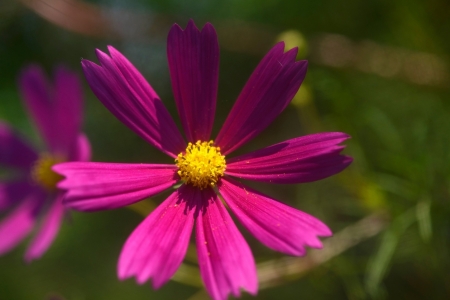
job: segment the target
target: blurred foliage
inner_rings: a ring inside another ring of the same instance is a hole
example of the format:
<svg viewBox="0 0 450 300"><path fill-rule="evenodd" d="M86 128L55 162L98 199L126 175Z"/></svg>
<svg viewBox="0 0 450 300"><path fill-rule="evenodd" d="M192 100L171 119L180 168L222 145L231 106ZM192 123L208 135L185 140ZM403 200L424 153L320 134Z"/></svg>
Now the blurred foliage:
<svg viewBox="0 0 450 300"><path fill-rule="evenodd" d="M344 131L352 136L345 152L356 159L351 167L338 175L315 183L292 186L251 184L260 190L322 219L336 233L371 215L382 215L389 221L374 238L369 235L348 242L342 253L336 250L338 238L322 251L310 251L304 260L322 257L323 261L271 283L269 288L260 290L257 299L450 299L450 190L450 105L449 100L450 2L442 0L361 1L353 0L336 1L252 0L247 1L117 0L87 1L109 22L105 28L114 29L117 35L86 35L42 17L39 7L70 20L69 10L64 11L51 0L6 0L0 4L0 118L9 122L20 132L39 145L39 139L23 111L17 90L16 77L21 68L31 62L41 63L50 73L55 64L64 63L81 75L80 57L95 60L94 50L112 44L126 55L148 79L172 114L176 115L165 54L165 40L170 24L178 21L183 28L191 17L199 26L207 21L218 27L221 52L219 100L215 126L217 132L247 78L270 45L284 39L289 47L300 46L299 59L308 58L323 50L311 41L323 34L337 34L351 41L369 41L368 45L391 46L400 56L406 53L419 53L405 63L407 75L424 76L415 57L430 57L439 62L436 70L443 70L442 85L421 85L407 76L381 76L377 72L363 71L351 64L341 65L325 60L311 60L306 80L291 104L268 129L237 153L266 146L295 136L322 131ZM116 275L116 265L120 250L127 237L142 219L141 212L147 212L163 198L164 194L146 203L126 209L90 214L72 213L52 247L41 260L26 266L22 259L25 245L0 258L0 299L204 299L208 297L192 281L192 286L182 278L188 276L195 263L187 261L175 280L154 292L148 284L140 286L130 280L119 282ZM95 161L140 162L172 162L148 145L119 122L105 109L85 85L85 129L92 143ZM267 262L280 262L281 255L264 247L244 231L260 266L270 275ZM340 58L336 49L328 49L331 58ZM141 15L135 19L130 12ZM147 35L147 26L153 26Z"/></svg>

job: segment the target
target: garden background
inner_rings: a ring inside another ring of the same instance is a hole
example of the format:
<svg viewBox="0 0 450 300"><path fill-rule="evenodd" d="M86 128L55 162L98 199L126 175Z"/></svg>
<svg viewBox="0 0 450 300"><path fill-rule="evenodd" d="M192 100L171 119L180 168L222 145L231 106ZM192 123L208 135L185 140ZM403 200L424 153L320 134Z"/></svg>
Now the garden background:
<svg viewBox="0 0 450 300"><path fill-rule="evenodd" d="M325 240L323 250L309 250L307 256L300 258L286 257L264 247L243 230L257 260L260 288L257 299L450 299L450 68L450 2L442 0L359 1L355 0L249 0L245 1L121 0L76 1L72 0L1 0L0 8L0 119L9 122L24 136L40 145L35 129L31 126L20 101L17 80L20 69L30 63L40 63L50 75L56 65L62 63L78 73L84 85L84 130L91 141L94 161L121 162L171 163L170 159L147 144L110 114L93 95L82 76L80 58L96 61L94 49L106 50L107 44L116 47L141 71L157 92L172 115L176 116L166 57L166 38L171 24L177 23L184 28L191 17L200 28L209 21L217 28L220 48L219 94L214 133L218 131L245 82L264 54L279 40L285 40L288 48L300 46L299 59L309 59L309 67L305 81L291 104L269 128L238 152L258 149L297 136L324 131L341 131L352 135L344 152L354 158L353 164L340 174L318 182L296 185L252 184L262 191L325 221L336 235ZM117 258L127 237L149 211L164 198L165 194L127 209L93 213L73 212L48 252L39 260L27 265L22 259L26 243L0 258L0 299L62 299L73 300L96 299L207 299L195 263L195 249L190 249L185 262L173 280L156 292L148 284L138 285L131 279L120 283L116 274ZM4 171L0 171L0 179L9 175ZM246 293L242 299L252 299Z"/></svg>

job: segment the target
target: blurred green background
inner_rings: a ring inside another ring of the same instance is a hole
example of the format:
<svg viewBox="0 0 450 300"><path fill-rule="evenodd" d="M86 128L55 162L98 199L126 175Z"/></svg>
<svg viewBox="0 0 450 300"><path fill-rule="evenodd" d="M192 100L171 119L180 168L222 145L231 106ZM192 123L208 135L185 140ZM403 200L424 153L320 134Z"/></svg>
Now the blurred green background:
<svg viewBox="0 0 450 300"><path fill-rule="evenodd" d="M258 263L261 288L256 299L450 299L450 190L450 78L449 67L450 39L450 2L443 0L356 1L254 0L191 1L175 0L102 0L85 2L69 0L1 0L0 9L0 118L10 123L39 147L40 142L21 105L16 80L21 68L32 62L41 64L50 74L55 65L62 63L79 73L85 88L85 130L93 146L93 160L112 162L172 162L124 126L105 109L90 91L81 73L80 58L95 60L94 48L105 50L109 43L128 57L150 82L176 119L165 52L165 42L170 26L177 21L183 28L191 17L200 28L207 21L217 28L221 50L219 98L215 127L217 132L244 84L259 61L276 41L284 39L289 47L300 46L299 59L310 60L306 80L291 104L269 128L238 153L256 149L293 137L323 131L344 131L352 136L344 153L354 157L354 163L339 175L314 183L288 186L251 184L261 191L320 218L337 234L326 240L324 250L310 250L305 258L288 258L265 248L244 231ZM133 208L89 214L74 212L62 228L55 242L43 258L28 265L23 262L25 243L0 259L0 299L65 299L69 300L102 299L208 299L198 282L194 259L190 258L174 279L158 291L153 291L149 284L137 285L133 280L117 281L116 266L122 244L141 220L145 205ZM146 202L148 206L159 203L163 198L157 197Z"/></svg>

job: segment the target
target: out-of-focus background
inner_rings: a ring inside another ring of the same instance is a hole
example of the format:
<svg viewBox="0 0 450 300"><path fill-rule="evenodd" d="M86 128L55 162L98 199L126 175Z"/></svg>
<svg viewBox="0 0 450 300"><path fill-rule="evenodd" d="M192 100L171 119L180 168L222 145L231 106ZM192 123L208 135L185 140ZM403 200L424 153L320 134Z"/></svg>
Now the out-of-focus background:
<svg viewBox="0 0 450 300"><path fill-rule="evenodd" d="M94 49L112 45L127 56L150 82L172 114L177 119L171 88L166 56L166 37L170 27L175 22L185 27L191 17L200 28L207 22L212 22L218 32L221 52L219 98L215 127L217 132L249 75L266 52L279 40L285 40L288 47L300 46L299 59L308 59L310 63L306 80L291 104L270 127L240 152L256 149L297 136L324 131L342 131L351 134L345 153L354 157L354 163L341 174L315 183L296 185L252 185L268 194L318 217L330 226L336 236L325 240L323 250L310 250L304 258L285 257L266 248L244 231L257 261L260 287L257 299L450 299L450 67L450 2L443 0L356 1L256 0L191 1L177 0L19 0L2 0L0 4L0 119L7 121L38 146L39 140L21 105L16 79L20 69L30 63L40 63L50 74L55 65L62 63L78 73L84 82L85 106L84 129L93 145L93 160L112 162L171 162L168 158L149 146L112 116L93 95L82 76L80 58L95 60ZM28 265L22 259L26 243L0 258L0 299L65 299L70 300L99 299L207 299L195 265L195 250L191 249L183 266L174 279L158 291L152 290L150 284L138 285L132 279L121 283L116 277L116 265L121 248L127 237L143 218L142 213L163 199L156 197L135 208L87 214L74 212L62 228L55 242L43 258Z"/></svg>

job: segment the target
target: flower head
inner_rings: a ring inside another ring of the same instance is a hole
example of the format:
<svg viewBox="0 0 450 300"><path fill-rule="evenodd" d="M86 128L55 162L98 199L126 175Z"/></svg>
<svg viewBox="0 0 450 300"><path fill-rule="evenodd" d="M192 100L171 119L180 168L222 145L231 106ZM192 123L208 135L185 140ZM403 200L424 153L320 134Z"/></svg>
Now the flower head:
<svg viewBox="0 0 450 300"><path fill-rule="evenodd" d="M223 175L226 168L225 156L221 155L220 148L213 145L213 141L205 142L198 141L194 144L189 142L185 152L179 154L175 160L175 163L178 168L177 174L178 174L184 183L189 184L202 190L208 187L214 187Z"/></svg>
<svg viewBox="0 0 450 300"><path fill-rule="evenodd" d="M29 261L41 257L53 241L59 229L65 210L62 204L65 191L58 191L56 185L63 178L51 169L53 165L66 161L88 161L90 156L90 147L87 138L80 133L82 96L80 83L75 74L60 66L56 71L54 84L50 84L39 66L32 65L24 69L19 79L20 90L25 105L46 146L45 151L39 153L22 140L6 123L0 121L0 167L15 169L19 175L8 180L0 182L0 212L7 212L6 218L0 219L0 255L5 253L12 249L26 237L34 227L38 227L37 232L25 254L25 259Z"/></svg>
<svg viewBox="0 0 450 300"><path fill-rule="evenodd" d="M156 93L131 63L113 47L108 47L109 54L96 50L100 65L86 60L82 61L83 70L91 88L100 101L121 121L149 143L174 159L174 164L63 163L55 166L54 170L66 177L58 186L67 190L66 205L79 210L90 211L123 207L159 193L178 183L183 183L135 229L123 247L118 266L119 279L135 276L139 284L151 279L154 287L158 288L170 279L182 261L194 226L200 271L207 290L214 299L226 299L230 293L238 297L242 288L254 295L257 291L256 267L250 248L237 228L224 205L219 198L218 193L241 223L259 240L268 247L290 255L305 255L305 247L322 248L319 237L332 235L327 226L317 219L246 186L232 177L277 183L299 183L317 180L336 174L348 166L352 159L339 153L345 146L338 145L350 136L337 132L315 134L292 139L245 155L229 158L232 152L257 135L273 121L290 102L299 88L306 74L307 61L295 61L297 49L284 53L284 43L276 44L259 64L243 89L215 140L210 140L215 111L218 82L219 50L216 33L211 24L206 24L200 32L191 20L184 31L177 24L171 28L168 38L167 52L173 90L177 108L186 137L186 142Z"/></svg>

